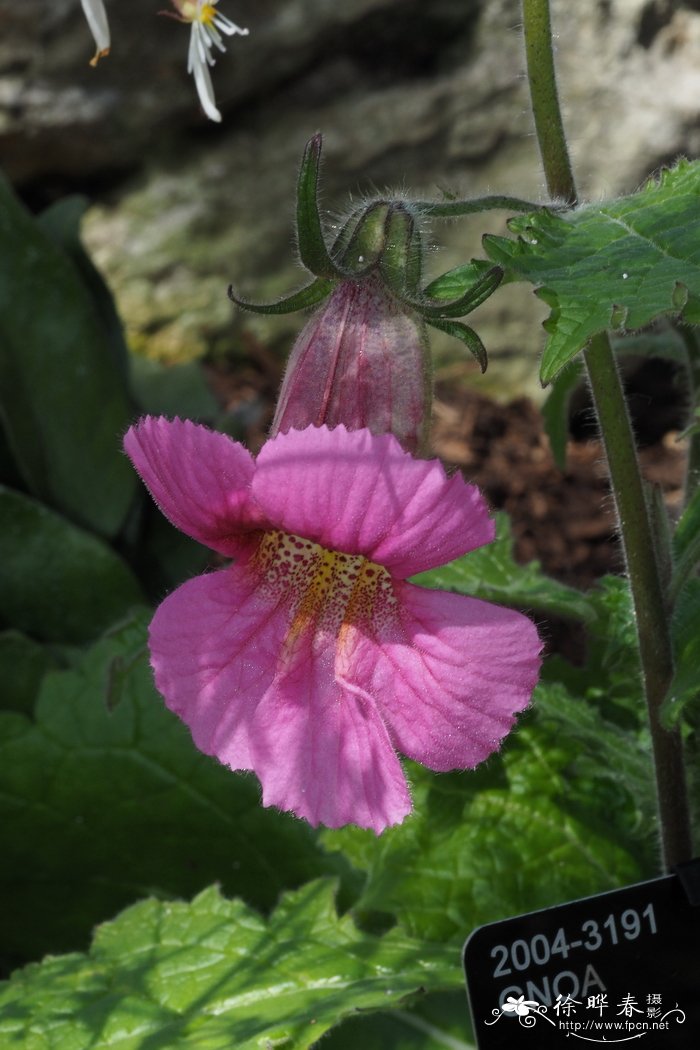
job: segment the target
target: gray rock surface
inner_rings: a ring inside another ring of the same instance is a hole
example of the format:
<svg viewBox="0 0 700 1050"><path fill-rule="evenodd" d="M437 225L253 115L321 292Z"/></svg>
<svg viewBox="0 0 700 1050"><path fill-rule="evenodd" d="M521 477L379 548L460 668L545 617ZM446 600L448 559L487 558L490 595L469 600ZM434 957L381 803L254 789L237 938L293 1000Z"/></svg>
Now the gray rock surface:
<svg viewBox="0 0 700 1050"><path fill-rule="evenodd" d="M518 0L254 0L221 0L222 11L251 30L248 38L234 38L213 72L223 125L211 125L201 114L185 64L188 30L139 0L106 0L112 26L113 53L91 70L92 44L78 0L0 0L0 147L9 176L35 196L82 188L96 200L85 222L86 240L116 293L133 347L166 359L184 359L208 350L236 347L245 331L285 351L303 318L262 319L235 311L224 295L229 280L250 299L269 300L304 281L295 264L291 220L298 157L308 136L320 128L325 140L324 201L331 217L344 209L348 198L389 186L418 195L508 193L544 200L545 193L528 106ZM700 152L700 5L669 0L553 0L560 91L580 187L589 198L633 190L658 164ZM485 380L471 364L457 365L458 344L436 339L438 361L502 397L534 389L543 308L524 287L508 286L480 309L473 320L494 358ZM479 252L479 234L503 229L505 216L494 213L473 220L432 226L430 269L438 273Z"/></svg>

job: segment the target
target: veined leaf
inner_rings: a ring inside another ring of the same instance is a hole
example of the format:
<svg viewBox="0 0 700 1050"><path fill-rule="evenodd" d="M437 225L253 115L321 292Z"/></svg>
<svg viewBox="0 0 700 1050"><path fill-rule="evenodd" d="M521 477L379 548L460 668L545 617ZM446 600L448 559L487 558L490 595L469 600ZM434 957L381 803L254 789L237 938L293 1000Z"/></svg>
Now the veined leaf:
<svg viewBox="0 0 700 1050"><path fill-rule="evenodd" d="M28 959L49 951L83 948L92 926L147 893L165 896L193 894L218 878L227 893L239 893L257 907L269 908L283 889L341 869L316 846L316 835L303 821L260 806L260 787L253 777L233 773L196 749L185 726L168 711L153 687L146 646L146 625L151 612L145 610L94 645L74 669L45 675L32 721L18 714L0 712L0 892L4 949Z"/></svg>
<svg viewBox="0 0 700 1050"><path fill-rule="evenodd" d="M3 248L0 264L0 414L13 457L30 492L83 526L112 538L120 529L137 488L137 478L121 451L120 439L131 418L132 408L121 365L116 362L112 333L105 327L105 312L95 304L94 286L87 288L75 263L26 211L0 175L0 236Z"/></svg>
<svg viewBox="0 0 700 1050"><path fill-rule="evenodd" d="M400 1004L422 991L458 987L461 981L458 953L441 945L417 942L396 929L380 938L360 932L349 917L339 918L334 907L332 881L318 881L286 895L268 921L239 900L225 900L216 888L207 889L190 903L144 900L97 930L90 952L48 959L16 973L0 994L0 1042L5 1049L39 1047L49 1050L139 1050L159 1046L174 1050L305 1050L345 1017Z"/></svg>
<svg viewBox="0 0 700 1050"><path fill-rule="evenodd" d="M543 210L511 220L510 227L518 240L489 235L483 239L488 256L520 278L536 286L538 295L552 308L545 327L549 334L541 365L541 380L546 385L593 336L609 328L639 329L663 314L683 315L691 324L700 321L700 228L697 218L700 207L700 162L681 161L674 169L666 171L635 194L608 202L588 204L562 216Z"/></svg>
<svg viewBox="0 0 700 1050"><path fill-rule="evenodd" d="M109 545L98 537L76 526L56 512L22 493L0 486L0 588L3 598L2 615L13 626L45 641L79 643L92 640L144 599L139 583L129 567Z"/></svg>

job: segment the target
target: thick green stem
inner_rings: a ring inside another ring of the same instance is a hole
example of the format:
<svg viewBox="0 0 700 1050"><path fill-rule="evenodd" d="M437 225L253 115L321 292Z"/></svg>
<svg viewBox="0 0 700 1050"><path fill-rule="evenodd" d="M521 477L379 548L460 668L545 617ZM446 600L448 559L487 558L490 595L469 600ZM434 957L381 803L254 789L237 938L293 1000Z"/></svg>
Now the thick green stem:
<svg viewBox="0 0 700 1050"><path fill-rule="evenodd" d="M622 388L610 342L605 333L594 338L584 353L593 397L606 452L633 601L654 758L663 855L666 868L690 858L692 848L681 738L678 730L668 731L660 724L660 709L673 676L673 659L665 599L632 429ZM549 194L575 204L577 196L559 107L553 60L549 0L522 0L528 74L535 123Z"/></svg>

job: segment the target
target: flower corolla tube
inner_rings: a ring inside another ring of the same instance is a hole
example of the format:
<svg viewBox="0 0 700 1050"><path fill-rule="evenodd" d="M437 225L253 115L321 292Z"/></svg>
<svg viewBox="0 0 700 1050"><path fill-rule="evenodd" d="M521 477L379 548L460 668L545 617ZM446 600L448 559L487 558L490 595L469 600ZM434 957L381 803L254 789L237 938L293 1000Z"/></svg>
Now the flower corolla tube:
<svg viewBox="0 0 700 1050"><path fill-rule="evenodd" d="M409 789L397 752L438 771L472 768L497 749L530 698L538 673L540 644L535 627L524 615L483 601L413 585L406 578L445 563L493 539L494 527L481 494L458 474L448 478L439 462L413 459L391 435L323 426L290 431L267 441L256 458L229 437L190 422L146 417L125 434L125 449L162 511L177 528L234 562L184 583L161 603L150 626L149 645L156 684L168 705L190 728L196 747L235 770L253 770L261 781L264 803L332 828L351 823L379 832L403 820L412 808Z"/></svg>
<svg viewBox="0 0 700 1050"><path fill-rule="evenodd" d="M342 422L351 430L365 427L375 433L393 433L406 450L416 454L425 446L430 418L431 394L429 349L425 325L417 314L406 308L388 291L378 276L372 275L361 280L341 281L301 332L290 355L271 430L271 435L311 424L334 426Z"/></svg>

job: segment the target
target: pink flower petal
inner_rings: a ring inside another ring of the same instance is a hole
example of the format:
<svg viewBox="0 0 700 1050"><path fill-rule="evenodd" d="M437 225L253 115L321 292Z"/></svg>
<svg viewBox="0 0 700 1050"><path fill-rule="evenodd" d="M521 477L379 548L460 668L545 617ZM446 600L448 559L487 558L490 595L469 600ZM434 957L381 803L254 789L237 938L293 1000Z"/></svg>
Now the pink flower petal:
<svg viewBox="0 0 700 1050"><path fill-rule="evenodd" d="M255 467L253 458L243 447L226 436L199 425L177 419L170 421L162 417L146 417L126 432L124 448L163 513L181 531L222 554L232 556L246 550L246 533L264 523L250 499L250 487Z"/></svg>
<svg viewBox="0 0 700 1050"><path fill-rule="evenodd" d="M263 786L263 804L291 811L315 825L322 823L332 828L352 823L379 831L402 820L411 808L405 777L375 705L344 690L333 679L336 638L307 630L290 646L288 638L292 613L283 593L273 594L248 566L236 566L186 582L159 606L151 626L150 646L157 687L165 697L167 705L189 725L196 746L234 769L254 769Z"/></svg>
<svg viewBox="0 0 700 1050"><path fill-rule="evenodd" d="M294 812L314 826L321 824L334 828L351 823L380 833L388 826L400 823L412 808L405 777L375 704L342 688L333 681L334 639L329 639L323 650L313 645L308 634L301 645L294 665L274 683L259 705L256 718L255 769L263 785L263 803Z"/></svg>
<svg viewBox="0 0 700 1050"><path fill-rule="evenodd" d="M436 771L473 767L494 752L515 721L515 714L528 706L537 677L541 645L534 625L521 613L474 599L397 582L393 587L399 606L397 615L374 616L375 632L355 631L348 635L342 661L344 679L364 695L375 698L397 750Z"/></svg>
<svg viewBox="0 0 700 1050"><path fill-rule="evenodd" d="M416 460L403 450L393 435L374 436L365 430L348 432L342 424L332 430L325 427L289 431L266 443L257 458L252 492L263 513L277 528L315 540L326 548L360 554L389 568L400 579L445 563L493 539L495 530L482 495L457 474L448 479L439 461Z"/></svg>
<svg viewBox="0 0 700 1050"><path fill-rule="evenodd" d="M251 749L252 724L257 704L273 681L289 619L287 610L273 597L260 589L257 577L244 566L235 564L225 569L187 581L162 602L156 611L150 627L149 644L157 688L165 697L167 706L189 725L196 747L237 769L253 769Z"/></svg>

